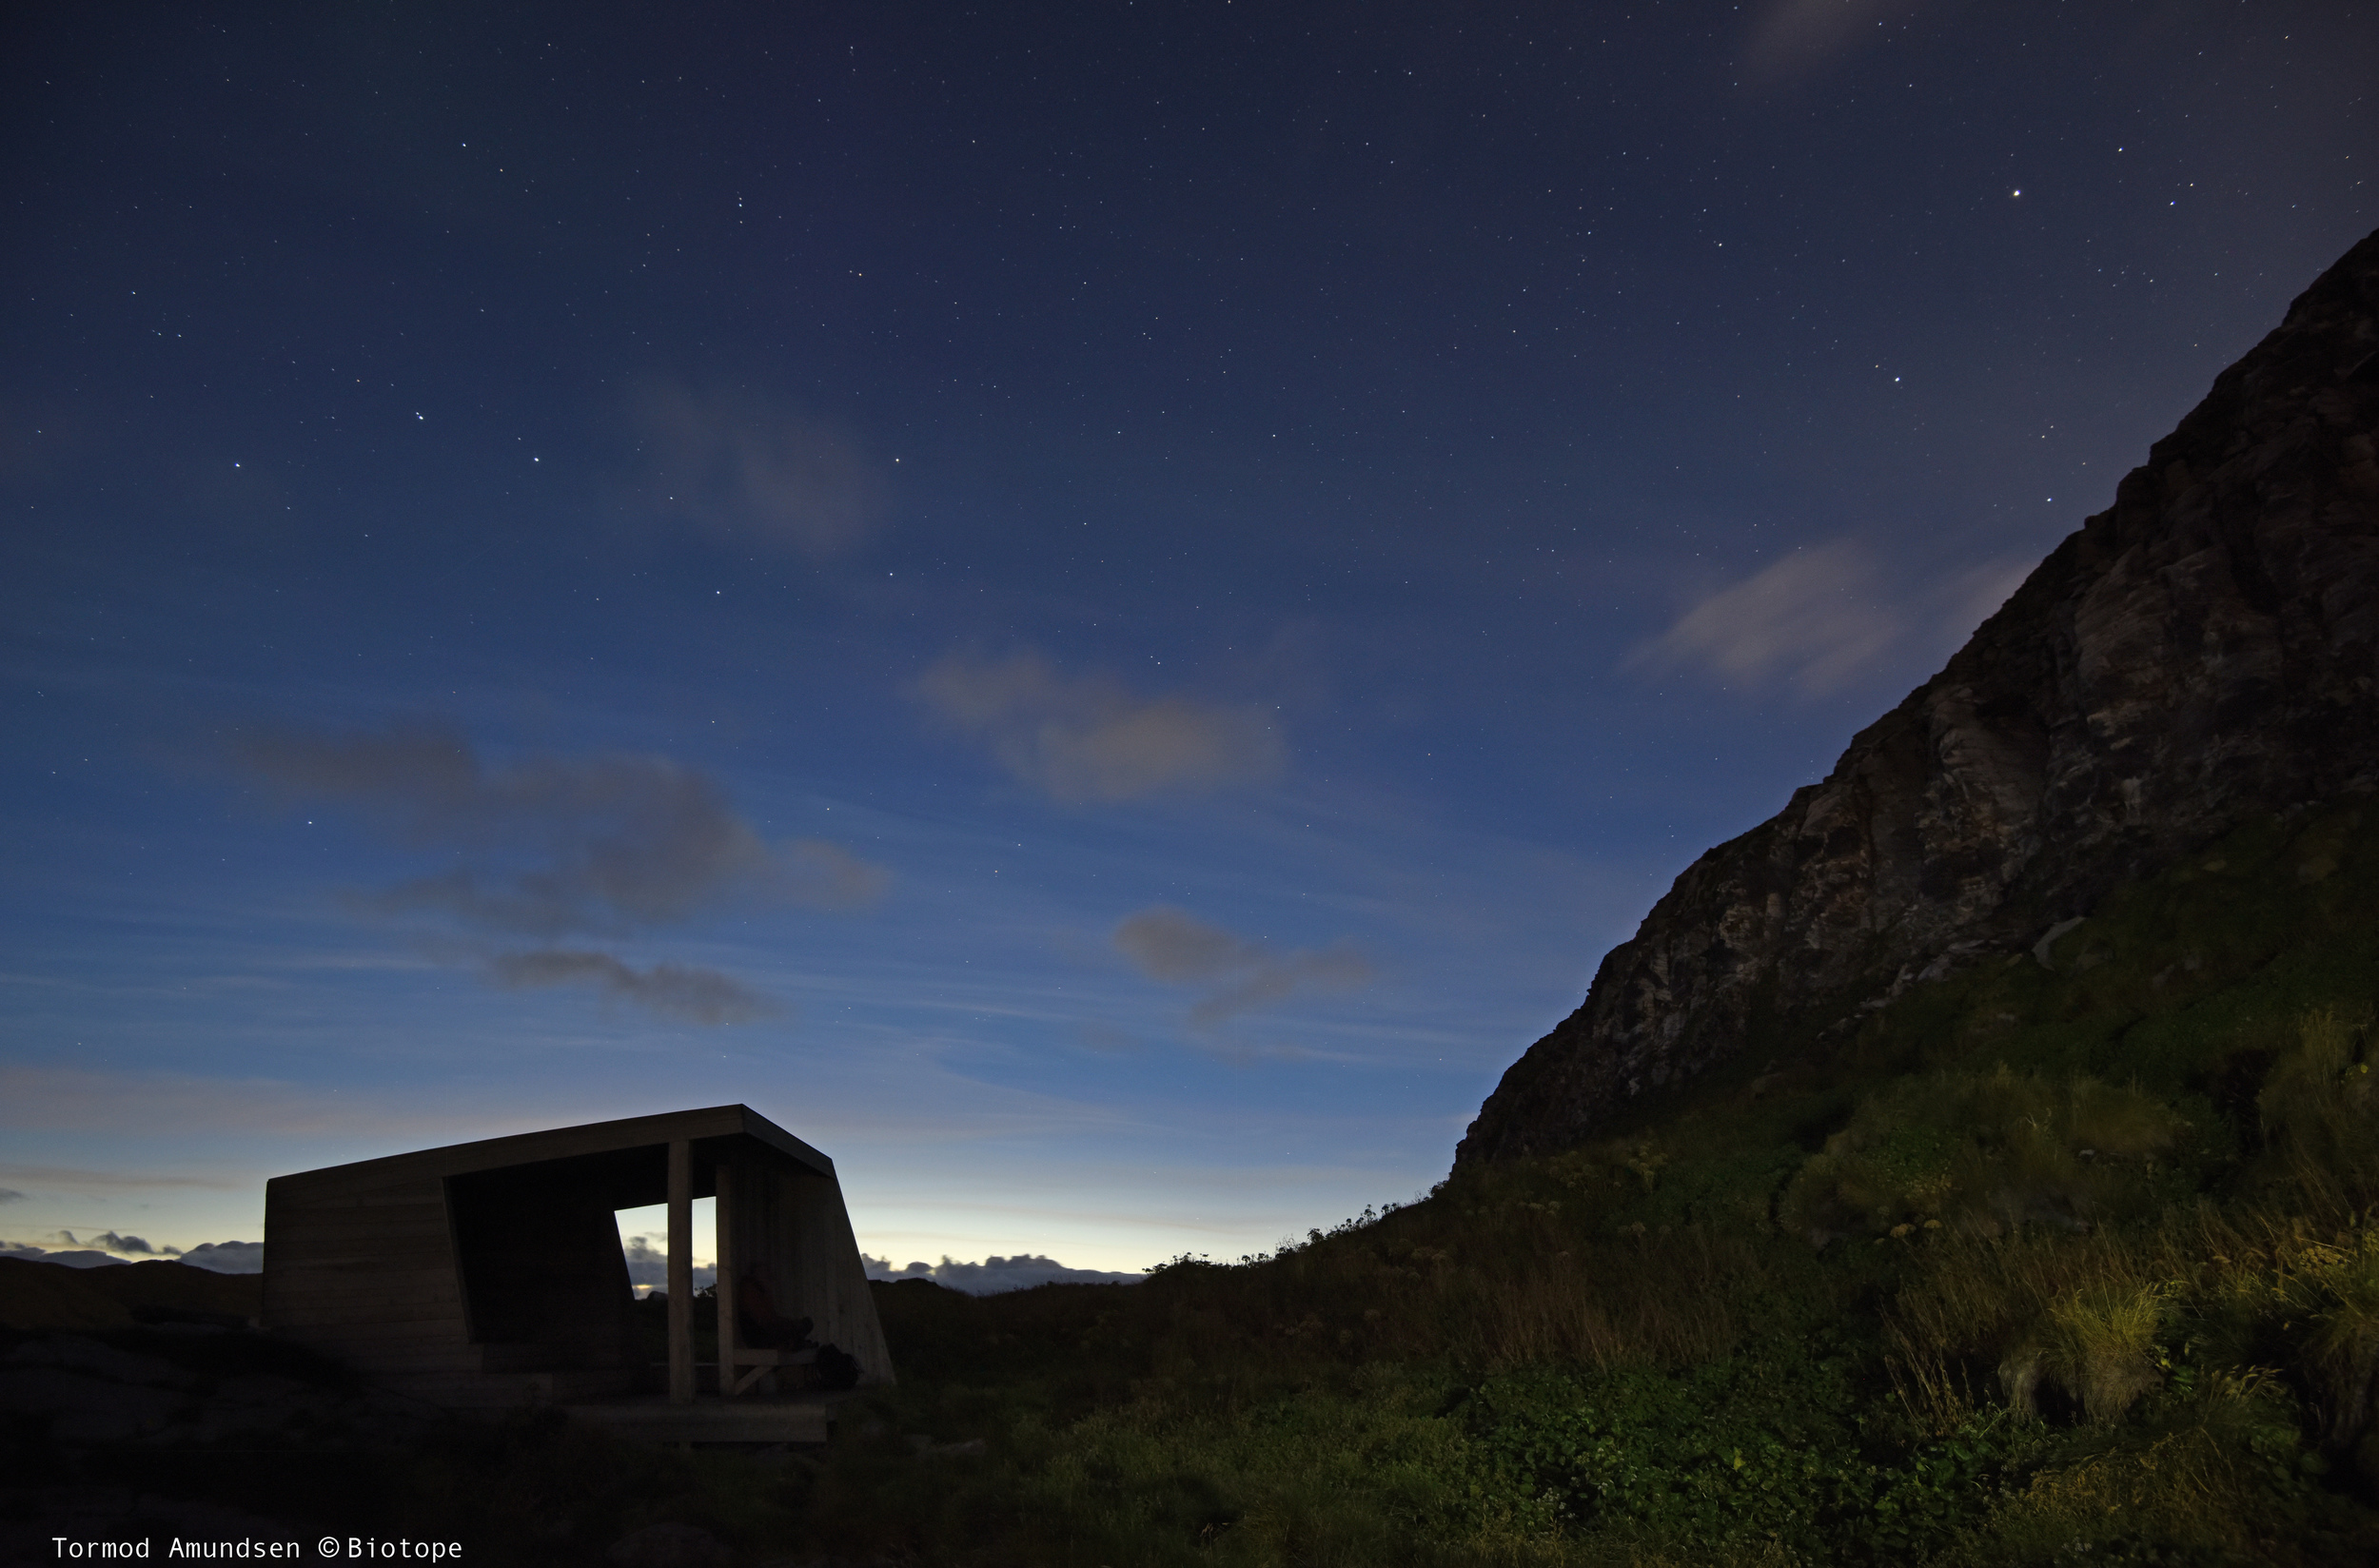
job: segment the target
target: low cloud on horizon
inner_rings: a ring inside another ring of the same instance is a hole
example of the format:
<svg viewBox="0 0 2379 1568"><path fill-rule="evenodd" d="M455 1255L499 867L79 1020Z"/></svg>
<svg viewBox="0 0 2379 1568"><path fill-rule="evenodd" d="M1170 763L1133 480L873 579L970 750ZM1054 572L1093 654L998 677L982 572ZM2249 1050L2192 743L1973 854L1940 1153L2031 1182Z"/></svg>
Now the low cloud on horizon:
<svg viewBox="0 0 2379 1568"><path fill-rule="evenodd" d="M954 1261L945 1255L937 1265L914 1261L896 1270L888 1260L861 1254L867 1277L876 1281L924 1280L946 1288L976 1296L1003 1293L1054 1283L1135 1284L1146 1277L1140 1273L1067 1267L1051 1258L1031 1254L1007 1257L993 1256L979 1264Z"/></svg>
<svg viewBox="0 0 2379 1568"><path fill-rule="evenodd" d="M82 1268L125 1264L136 1261L172 1261L220 1273L257 1273L263 1271L263 1243L235 1241L203 1244L186 1250L175 1246L154 1246L142 1237L121 1235L111 1230L81 1239L70 1231L56 1232L41 1240L63 1246L0 1240L0 1257Z"/></svg>
<svg viewBox="0 0 2379 1568"><path fill-rule="evenodd" d="M1120 802L1166 793L1205 793L1278 776L1287 755L1273 713L1258 706L1219 704L1183 696L1141 696L1110 674L1065 675L1036 652L1023 651L1001 660L955 653L932 665L915 684L915 695L942 724L989 745L993 756L1012 775L1064 803Z"/></svg>
<svg viewBox="0 0 2379 1568"><path fill-rule="evenodd" d="M666 1289L668 1281L666 1237L637 1233L623 1238L622 1248L631 1286L640 1294ZM696 1258L690 1265L692 1288L698 1290L715 1285L717 1277L716 1264Z"/></svg>

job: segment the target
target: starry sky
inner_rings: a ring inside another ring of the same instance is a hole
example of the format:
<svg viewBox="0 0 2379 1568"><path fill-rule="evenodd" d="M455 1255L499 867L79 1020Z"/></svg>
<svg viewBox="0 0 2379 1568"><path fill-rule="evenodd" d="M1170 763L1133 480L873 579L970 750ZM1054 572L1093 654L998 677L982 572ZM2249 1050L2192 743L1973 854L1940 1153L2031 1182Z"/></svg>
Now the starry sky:
<svg viewBox="0 0 2379 1568"><path fill-rule="evenodd" d="M1091 1269L1250 1252L1428 1187L1503 1068L1580 1001L1595 965L1699 852L1760 821L1944 657L2329 263L2379 222L2379 9L2333 0L1765 0L1755 3L619 6L615 5L29 8L0 49L7 243L0 245L0 1239L52 1248L104 1231L164 1247L256 1239L267 1175L537 1127L741 1100L836 1157L862 1249L896 1261L1034 1253Z"/></svg>

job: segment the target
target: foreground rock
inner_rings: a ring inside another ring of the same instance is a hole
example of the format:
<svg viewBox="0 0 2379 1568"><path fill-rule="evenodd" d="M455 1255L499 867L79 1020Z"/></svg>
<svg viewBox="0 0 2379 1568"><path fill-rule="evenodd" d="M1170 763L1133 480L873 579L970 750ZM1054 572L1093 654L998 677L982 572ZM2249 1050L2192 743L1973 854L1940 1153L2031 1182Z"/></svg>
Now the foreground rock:
<svg viewBox="0 0 2379 1568"><path fill-rule="evenodd" d="M2115 503L2065 540L1937 676L1857 736L1824 782L1799 790L1778 816L1699 859L1601 966L1584 1004L1509 1068L1457 1150L1456 1168L1567 1147L1593 1136L1636 1095L1682 1082L1812 1019L1836 1019L1981 953L2029 949L2053 925L2084 913L2113 886L2158 871L2251 815L2379 785L2379 233L2332 266L2118 487Z"/></svg>
<svg viewBox="0 0 2379 1568"><path fill-rule="evenodd" d="M169 1324L118 1333L112 1343L59 1331L28 1337L0 1352L0 1416L21 1435L61 1451L121 1444L176 1445L264 1437L345 1446L387 1446L416 1440L437 1421L439 1412L422 1402L336 1378L257 1335L207 1325Z"/></svg>

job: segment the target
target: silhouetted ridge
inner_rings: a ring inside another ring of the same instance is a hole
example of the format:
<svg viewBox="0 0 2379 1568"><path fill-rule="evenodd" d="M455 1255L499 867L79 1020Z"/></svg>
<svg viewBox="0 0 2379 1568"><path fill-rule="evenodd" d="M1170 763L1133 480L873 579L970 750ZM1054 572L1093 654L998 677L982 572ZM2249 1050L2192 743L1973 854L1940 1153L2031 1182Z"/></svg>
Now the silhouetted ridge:
<svg viewBox="0 0 2379 1568"><path fill-rule="evenodd" d="M1456 1167L1559 1149L1593 1137L1632 1096L1689 1079L1743 1050L1840 1019L1981 955L2028 948L2051 923L2087 911L2110 888L2161 869L2251 814L2379 786L2379 232L2349 250L2118 487L2114 504L2064 540L1938 674L1855 738L1824 782L1799 790L1777 817L1702 855L1601 966L1584 1003L1509 1068L1457 1149Z"/></svg>

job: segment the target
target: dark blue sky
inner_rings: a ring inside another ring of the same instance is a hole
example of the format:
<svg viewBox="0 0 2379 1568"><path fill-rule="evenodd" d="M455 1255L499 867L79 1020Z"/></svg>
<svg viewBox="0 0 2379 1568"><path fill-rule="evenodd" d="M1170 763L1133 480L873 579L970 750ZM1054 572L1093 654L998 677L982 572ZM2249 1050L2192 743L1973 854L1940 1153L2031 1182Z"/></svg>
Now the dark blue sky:
<svg viewBox="0 0 2379 1568"><path fill-rule="evenodd" d="M1246 1250L1429 1184L1500 1069L1579 1000L1595 963L1701 849L1756 824L1937 663L2327 264L2379 221L2379 14L2338 3L1271 6L1204 2L1041 6L121 8L18 17L0 58L9 214L0 361L5 861L0 876L0 1239L111 1229L182 1246L255 1232L264 1175L423 1144L612 1114L743 1099L835 1154L871 1253L1046 1252L1096 1267Z"/></svg>

